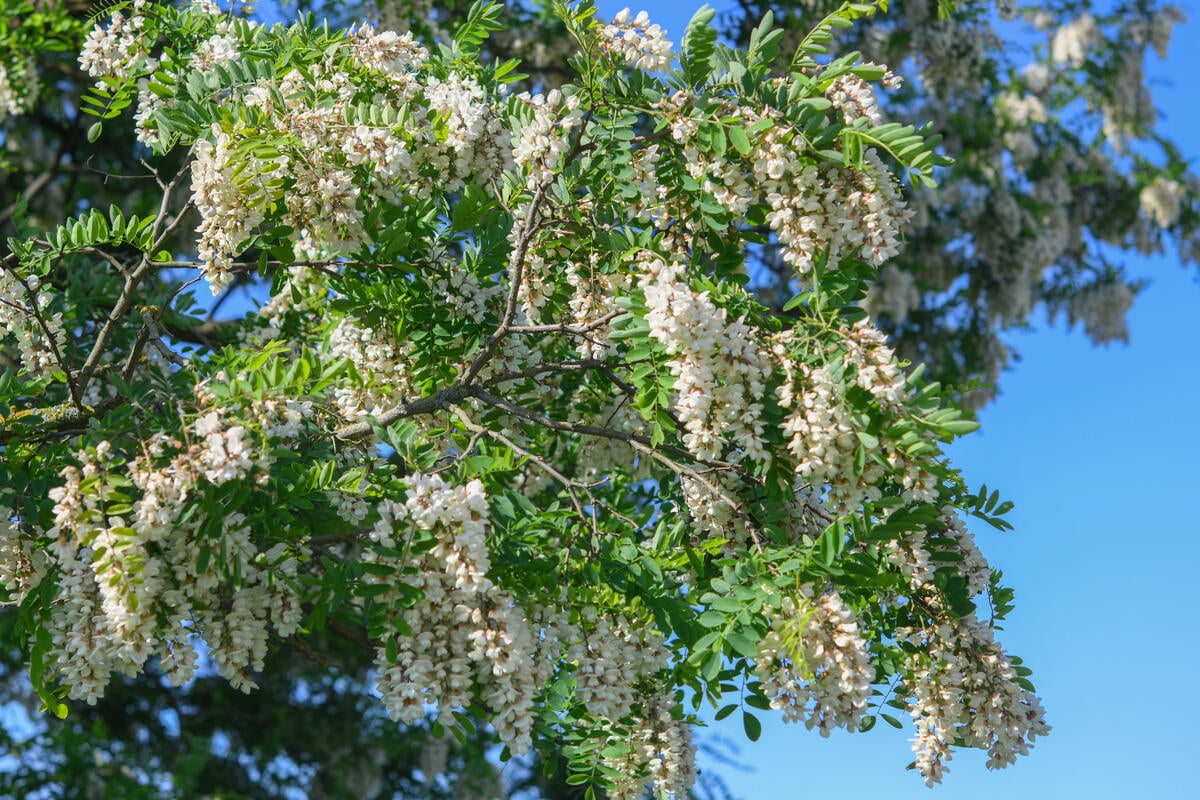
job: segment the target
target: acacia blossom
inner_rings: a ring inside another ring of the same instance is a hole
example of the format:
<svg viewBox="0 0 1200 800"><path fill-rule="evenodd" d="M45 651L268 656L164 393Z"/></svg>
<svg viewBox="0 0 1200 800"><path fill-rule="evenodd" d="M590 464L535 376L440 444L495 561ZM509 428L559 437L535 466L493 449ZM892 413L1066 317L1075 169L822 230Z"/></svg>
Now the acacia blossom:
<svg viewBox="0 0 1200 800"><path fill-rule="evenodd" d="M656 259L645 264L640 284L645 296L650 336L661 343L672 359L669 366L675 378L675 408L685 428L683 441L691 452L704 459L720 458L728 445L738 448L734 458L765 460L762 397L772 369L765 353L757 346L757 332L743 320L728 321L728 311L715 305L705 292L693 291L685 281L685 268Z"/></svg>
<svg viewBox="0 0 1200 800"><path fill-rule="evenodd" d="M659 25L650 23L648 13L643 10L631 18L630 8L625 8L616 15L610 24L601 30L601 44L605 49L623 59L629 66L649 72L663 71L669 68L673 58L672 53L673 43L665 37L665 33Z"/></svg>
<svg viewBox="0 0 1200 800"><path fill-rule="evenodd" d="M772 708L781 711L785 722L804 721L806 727L827 736L836 728L856 729L867 709L875 672L855 616L836 592L818 593L811 585L803 585L795 598L785 597L769 631L759 643L756 671Z"/></svg>
<svg viewBox="0 0 1200 800"><path fill-rule="evenodd" d="M374 563L395 567L398 580L420 592L421 599L403 610L401 618L412 634L391 636L390 643L396 654L389 658L386 644L377 651L378 690L393 719L409 723L425 715L427 704L436 704L441 724L454 725L453 711L468 707L477 684L493 713L491 720L500 737L516 755L526 752L531 745L532 705L537 692L534 629L524 611L508 593L495 586L487 574L490 564L486 535L487 502L478 479L462 487L449 486L437 476L415 475L408 480L410 494L404 505L384 503L373 537L382 544L401 542L405 523L435 536L434 546L421 557L415 572L408 572L405 564L387 556L372 556Z"/></svg>

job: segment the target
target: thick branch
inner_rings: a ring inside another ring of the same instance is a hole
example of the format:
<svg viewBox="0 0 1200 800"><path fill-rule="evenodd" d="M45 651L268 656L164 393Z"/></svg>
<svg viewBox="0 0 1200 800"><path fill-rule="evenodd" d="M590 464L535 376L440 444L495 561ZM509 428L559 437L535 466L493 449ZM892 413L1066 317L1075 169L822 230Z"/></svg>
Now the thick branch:
<svg viewBox="0 0 1200 800"><path fill-rule="evenodd" d="M459 386L441 390L430 396L407 403L400 404L385 412L374 419L351 424L335 430L334 435L339 440L353 442L368 438L373 432L376 425L385 428L400 419L449 409L452 404L461 403L467 395Z"/></svg>
<svg viewBox="0 0 1200 800"><path fill-rule="evenodd" d="M23 409L14 412L5 418L0 418L0 445L6 445L18 438L31 439L29 430L14 430L8 426L13 422L34 417L41 417L43 421L35 425L35 429L32 433L51 434L82 429L90 419L98 417L122 404L124 400L120 398L109 398L91 406L78 407L73 403L67 402L46 408Z"/></svg>

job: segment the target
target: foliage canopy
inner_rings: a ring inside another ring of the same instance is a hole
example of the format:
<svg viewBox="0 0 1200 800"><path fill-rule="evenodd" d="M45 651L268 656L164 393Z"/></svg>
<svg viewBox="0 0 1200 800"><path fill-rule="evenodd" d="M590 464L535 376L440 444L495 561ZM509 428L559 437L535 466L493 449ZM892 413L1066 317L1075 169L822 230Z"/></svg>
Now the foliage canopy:
<svg viewBox="0 0 1200 800"><path fill-rule="evenodd" d="M496 54L514 41L500 6L475 3L451 29L401 35L363 24L342 31L311 16L267 26L203 2L184 8L136 1L82 24L69 8L22 4L22 21L4 32L4 140L53 157L10 204L0 286L5 372L0 382L0 582L8 602L3 641L28 658L33 686L46 710L100 722L100 710L132 686L151 685L197 736L210 735L203 709L225 705L215 678L295 708L333 707L361 717L362 758L310 753L286 736L236 745L252 758L216 761L156 758L127 773L131 793L231 791L270 797L290 786L346 797L447 790L431 777L457 767L384 768L415 748L382 732L394 721L458 741L454 758L482 761L493 739L507 758L534 754L557 781L618 797L686 794L695 779L691 725L705 703L758 737L757 711L774 709L825 734L913 717L915 765L929 783L938 782L955 747L985 748L994 767L1008 765L1047 729L1026 668L992 637L1013 599L964 527L970 516L1007 529L999 493L965 486L941 446L974 428L942 385L900 361L865 309L914 219L903 186L933 188L950 167L932 127L885 122L875 87L898 92L896 75L835 39L878 14L877 4L840 4L793 44L768 14L737 51L719 42L711 9L699 12L676 47L642 14L598 22L589 3L551 9L574 50L555 84ZM271 286L260 310L240 320L209 316L195 292L223 298L243 282ZM34 80L56 64L72 71L76 52L86 77ZM27 789L46 777L32 767L5 777ZM337 776L305 765L351 760ZM160 705L138 724L163 726Z"/></svg>

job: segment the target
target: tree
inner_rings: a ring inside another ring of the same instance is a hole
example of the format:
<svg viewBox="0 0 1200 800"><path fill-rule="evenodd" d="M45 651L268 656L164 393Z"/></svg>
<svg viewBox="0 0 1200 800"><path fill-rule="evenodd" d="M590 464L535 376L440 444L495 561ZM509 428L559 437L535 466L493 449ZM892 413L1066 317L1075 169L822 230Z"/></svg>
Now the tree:
<svg viewBox="0 0 1200 800"><path fill-rule="evenodd" d="M845 4L823 18L781 66L783 32L764 22L738 52L718 43L711 10L698 13L677 50L643 14L598 23L589 4L553 9L577 50L560 89L518 93L519 63L482 58L502 9L478 2L438 45L364 25L338 31L309 17L290 25L259 25L205 2L183 9L137 1L88 27L64 9L32 6L7 33L5 143L21 143L11 169L31 178L5 214L14 231L2 257L4 352L0 547L7 651L21 653L42 706L69 721L44 753L69 760L80 735L110 740L105 763L135 791L283 796L292 788L345 797L450 791L438 765L383 767L429 734L457 736L456 759L538 755L547 776L613 797L686 794L695 779L691 722L706 702L757 736L756 709L774 709L810 728L867 730L891 708L909 711L916 727L915 764L929 784L939 781L956 745L987 749L992 767L1008 765L1048 728L1025 669L992 636L1012 600L963 524L970 515L1007 529L999 493L967 488L940 445L976 427L918 367L907 371L861 306L881 267L898 253L909 210L896 176L930 187L942 159L930 129L880 122L872 86L896 83L885 66L826 53L834 30L875 14L874 4ZM333 705L343 738L314 745L294 729L243 737L226 723L285 705L291 712ZM205 319L192 287L222 297L237 280L271 282L268 302L243 320ZM766 249L788 266L798 291L784 304L763 303L749 269ZM143 740L194 736L211 744L219 731L227 741L193 759ZM55 789L35 759L9 776L23 788ZM111 730L107 705L138 709L133 737ZM276 693L240 709L227 694L261 684ZM68 70L77 38L87 79L78 91ZM399 736L382 715L422 735Z"/></svg>

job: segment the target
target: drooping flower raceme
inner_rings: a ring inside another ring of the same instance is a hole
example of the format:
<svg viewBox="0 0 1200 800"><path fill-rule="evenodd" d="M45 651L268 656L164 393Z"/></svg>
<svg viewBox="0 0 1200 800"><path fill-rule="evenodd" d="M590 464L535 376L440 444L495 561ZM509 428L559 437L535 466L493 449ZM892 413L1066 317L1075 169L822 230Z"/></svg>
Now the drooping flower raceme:
<svg viewBox="0 0 1200 800"><path fill-rule="evenodd" d="M726 447L732 444L738 451L734 458L765 459L761 401L772 366L757 345L757 333L742 321L728 322L727 311L714 305L704 292L695 292L682 279L682 268L655 260L643 266L642 289L645 295L650 333L672 357L671 372L676 378L676 410L685 428L684 441L689 450L701 458L714 459L723 455Z"/></svg>
<svg viewBox="0 0 1200 800"><path fill-rule="evenodd" d="M795 598L785 597L769 631L760 642L756 669L772 708L782 711L784 722L803 721L809 729L816 728L824 737L840 726L854 731L868 707L874 670L855 616L836 593L817 594L813 587L805 585Z"/></svg>

